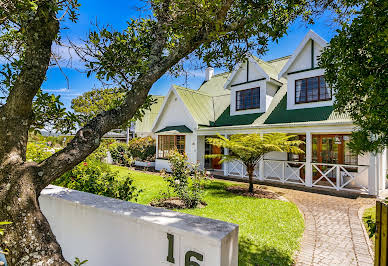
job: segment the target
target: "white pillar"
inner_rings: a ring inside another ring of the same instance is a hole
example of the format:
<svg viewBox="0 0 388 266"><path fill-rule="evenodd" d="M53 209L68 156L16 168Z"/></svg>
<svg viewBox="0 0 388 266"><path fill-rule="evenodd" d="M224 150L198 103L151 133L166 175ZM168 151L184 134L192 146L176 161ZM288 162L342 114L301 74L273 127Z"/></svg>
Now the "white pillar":
<svg viewBox="0 0 388 266"><path fill-rule="evenodd" d="M129 144L129 139L130 129L128 126L126 129L126 144Z"/></svg>
<svg viewBox="0 0 388 266"><path fill-rule="evenodd" d="M311 132L306 132L306 156L305 175L305 182L306 186L311 187L312 187L312 167L313 167L311 163L312 161L312 136Z"/></svg>
<svg viewBox="0 0 388 266"><path fill-rule="evenodd" d="M376 155L372 153L370 153L369 165L368 172L368 191L370 195L377 195L377 182L376 184L377 178L377 170L376 172L377 160Z"/></svg>
<svg viewBox="0 0 388 266"><path fill-rule="evenodd" d="M383 150L381 162L382 168L381 177L382 181L381 184L382 190L385 190L387 188L387 184L388 166L388 148L386 148Z"/></svg>
<svg viewBox="0 0 388 266"><path fill-rule="evenodd" d="M228 170L228 162L224 162L223 164L224 176L228 176L229 175ZM229 155L229 149L225 148L224 149L224 155ZM226 134L223 135L225 136L223 137L228 138L228 135Z"/></svg>

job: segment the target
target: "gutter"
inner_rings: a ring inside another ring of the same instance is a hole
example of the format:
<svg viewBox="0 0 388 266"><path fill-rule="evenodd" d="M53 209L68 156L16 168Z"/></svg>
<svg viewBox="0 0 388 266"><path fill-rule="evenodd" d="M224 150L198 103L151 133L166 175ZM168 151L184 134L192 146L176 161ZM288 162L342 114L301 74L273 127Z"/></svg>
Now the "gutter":
<svg viewBox="0 0 388 266"><path fill-rule="evenodd" d="M345 125L349 125L353 126L353 125L352 121L346 120L343 121L331 123L325 123L319 122L312 124L305 124L304 122L294 123L270 124L266 124L254 125L254 124L242 126L241 125L237 126L224 126L216 127L198 128L198 131L206 130L215 131L233 129L250 129L255 128L259 129L274 128L288 128L305 127L326 126Z"/></svg>

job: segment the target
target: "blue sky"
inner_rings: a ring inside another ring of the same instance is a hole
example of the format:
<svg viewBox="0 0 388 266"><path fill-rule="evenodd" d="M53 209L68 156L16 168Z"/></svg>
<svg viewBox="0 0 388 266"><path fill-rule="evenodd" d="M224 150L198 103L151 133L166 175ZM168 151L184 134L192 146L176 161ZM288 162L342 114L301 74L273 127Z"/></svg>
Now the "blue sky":
<svg viewBox="0 0 388 266"><path fill-rule="evenodd" d="M147 10L143 11L139 11L137 7L141 7L144 3L135 1L119 0L111 1L103 0L83 1L81 0L80 15L77 23L65 23L68 29L62 30L62 36L63 40L69 39L76 43L81 43L86 38L89 31L92 27L92 23L98 22L99 25L110 25L116 29L125 29L127 20L144 15ZM51 67L48 71L47 78L42 87L44 91L60 95L63 102L67 108L70 108L71 100L85 92L102 85L92 76L87 78L85 73L82 72L83 63L73 58L71 66L63 62L60 70L58 67ZM292 54L292 53L309 29L313 30L329 42L335 33L335 26L332 22L329 14L325 14L317 18L314 25L309 25L299 20L292 24L289 29L288 34L278 41L278 43L269 43L269 50L266 54L259 56L264 60L268 60ZM186 80L184 77L178 78L174 78L165 74L159 81L155 83L151 90L151 94L161 95L165 95L172 84L174 84L186 86ZM198 89L204 78L204 69L195 71L187 77L187 87L194 89ZM58 48L57 53L62 55L64 59L69 57L68 49ZM217 75L221 70L216 70Z"/></svg>

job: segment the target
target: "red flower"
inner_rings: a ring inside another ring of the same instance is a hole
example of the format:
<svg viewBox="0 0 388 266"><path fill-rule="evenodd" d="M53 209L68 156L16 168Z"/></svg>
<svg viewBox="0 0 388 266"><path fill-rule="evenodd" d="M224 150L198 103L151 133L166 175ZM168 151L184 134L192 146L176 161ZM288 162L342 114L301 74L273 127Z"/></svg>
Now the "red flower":
<svg viewBox="0 0 388 266"><path fill-rule="evenodd" d="M86 166L88 165L87 162L84 162L83 165Z"/></svg>

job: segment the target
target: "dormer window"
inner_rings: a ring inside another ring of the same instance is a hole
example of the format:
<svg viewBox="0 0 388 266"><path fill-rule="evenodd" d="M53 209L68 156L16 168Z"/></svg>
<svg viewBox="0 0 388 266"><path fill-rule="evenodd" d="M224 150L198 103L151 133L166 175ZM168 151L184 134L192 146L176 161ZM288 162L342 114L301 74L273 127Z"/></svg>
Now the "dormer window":
<svg viewBox="0 0 388 266"><path fill-rule="evenodd" d="M332 94L331 89L327 87L323 76L312 77L303 79L295 80L295 103L297 104L302 103L306 103L323 101L332 100Z"/></svg>
<svg viewBox="0 0 388 266"><path fill-rule="evenodd" d="M238 91L236 93L236 111L246 110L251 109L255 109L260 108L260 89L261 88L257 87L255 88Z"/></svg>

